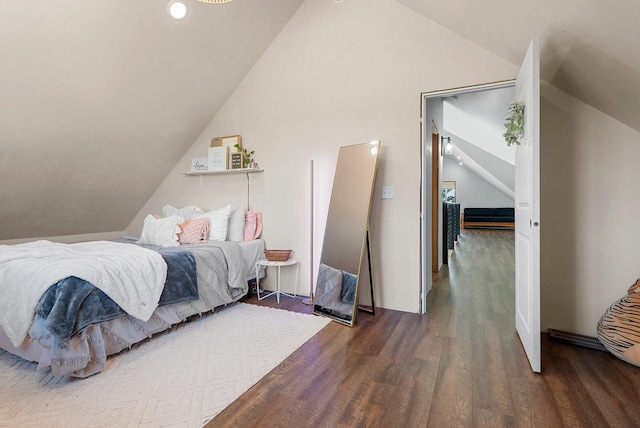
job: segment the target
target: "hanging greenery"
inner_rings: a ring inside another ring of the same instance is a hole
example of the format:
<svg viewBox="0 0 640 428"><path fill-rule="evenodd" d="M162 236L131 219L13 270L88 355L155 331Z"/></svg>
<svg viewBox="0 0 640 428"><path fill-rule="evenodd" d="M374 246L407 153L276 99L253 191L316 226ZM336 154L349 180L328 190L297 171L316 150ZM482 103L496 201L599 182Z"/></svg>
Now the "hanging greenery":
<svg viewBox="0 0 640 428"><path fill-rule="evenodd" d="M506 120L504 125L507 129L503 136L508 146L515 144L519 145L520 143L519 139L524 135L524 109L525 107L523 102L512 102L508 108L508 112L506 116Z"/></svg>

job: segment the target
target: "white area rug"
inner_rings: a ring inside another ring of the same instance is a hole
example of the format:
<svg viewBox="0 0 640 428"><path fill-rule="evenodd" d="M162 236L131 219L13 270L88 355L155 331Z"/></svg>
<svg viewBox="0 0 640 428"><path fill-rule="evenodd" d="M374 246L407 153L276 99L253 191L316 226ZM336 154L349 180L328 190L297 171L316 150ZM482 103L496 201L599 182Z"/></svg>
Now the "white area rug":
<svg viewBox="0 0 640 428"><path fill-rule="evenodd" d="M170 427L198 427L205 424L330 322L327 319L283 310L238 303L178 327L168 333L159 335L127 352L111 358L111 363L104 372L86 379L54 378L47 370L36 372L36 365L0 350L0 427L26 426L43 427L123 427L127 426Z"/></svg>

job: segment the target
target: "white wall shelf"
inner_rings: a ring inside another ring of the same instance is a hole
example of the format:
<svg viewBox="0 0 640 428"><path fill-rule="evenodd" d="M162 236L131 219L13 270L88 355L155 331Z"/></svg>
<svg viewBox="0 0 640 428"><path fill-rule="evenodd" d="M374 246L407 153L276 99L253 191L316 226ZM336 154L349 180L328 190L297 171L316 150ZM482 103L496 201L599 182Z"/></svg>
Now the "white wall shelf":
<svg viewBox="0 0 640 428"><path fill-rule="evenodd" d="M243 168L241 169L232 169L217 171L213 171L191 172L182 172L181 174L193 176L216 175L234 174L243 173L249 174L250 173L254 173L263 172L263 169L251 168Z"/></svg>
<svg viewBox="0 0 640 428"><path fill-rule="evenodd" d="M246 174L247 180L247 211L250 210L250 174L264 172L264 169L252 168L242 168L240 169L234 169L215 171L189 172L183 172L180 174L191 176L199 176L200 186L204 185L203 184L203 176L214 175L242 174Z"/></svg>

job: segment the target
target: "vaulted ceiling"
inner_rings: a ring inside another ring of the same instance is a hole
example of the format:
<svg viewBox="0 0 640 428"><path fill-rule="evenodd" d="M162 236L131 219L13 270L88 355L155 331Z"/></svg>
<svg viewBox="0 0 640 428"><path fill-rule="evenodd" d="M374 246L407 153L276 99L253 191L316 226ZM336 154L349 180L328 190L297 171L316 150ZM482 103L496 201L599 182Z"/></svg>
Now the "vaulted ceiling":
<svg viewBox="0 0 640 428"><path fill-rule="evenodd" d="M100 1L76 0L37 2L3 1L0 23L0 239L22 238L123 230L195 140L303 2L303 0L238 0L221 6L188 0L189 18L178 22L167 15L167 0L145 1L118 0ZM640 3L632 0L609 2L602 0L488 0L480 2L473 0L395 0L513 64L518 66L532 35L540 35L543 79L640 132L640 25ZM425 55L429 41L425 39Z"/></svg>
<svg viewBox="0 0 640 428"><path fill-rule="evenodd" d="M476 92L466 93L441 99L443 111L442 136L450 136L453 147L453 154L444 156L458 161L507 197L513 200L515 187L515 150L505 145L503 136L504 128L504 116L509 104L514 99L515 87L507 87Z"/></svg>
<svg viewBox="0 0 640 428"><path fill-rule="evenodd" d="M220 5L187 1L190 11L186 20L174 20L167 13L167 1L99 0L62 0L58 1L3 1L0 25L0 239L65 235L123 230L160 184L299 7L303 0L242 0Z"/></svg>
<svg viewBox="0 0 640 428"><path fill-rule="evenodd" d="M521 0L450 0L446 1L424 0L396 0L413 10L472 41L487 50L515 65L520 64L529 41L534 36L539 36L541 44L541 75L542 79L636 130L640 131L640 27L640 2L633 0L608 1L602 0L541 0L537 1Z"/></svg>

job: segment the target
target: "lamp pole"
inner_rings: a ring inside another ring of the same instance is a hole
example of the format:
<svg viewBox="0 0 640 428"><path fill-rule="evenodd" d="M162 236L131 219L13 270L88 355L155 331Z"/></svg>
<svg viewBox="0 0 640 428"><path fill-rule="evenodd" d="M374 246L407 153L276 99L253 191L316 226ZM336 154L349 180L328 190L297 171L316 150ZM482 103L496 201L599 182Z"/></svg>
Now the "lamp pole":
<svg viewBox="0 0 640 428"><path fill-rule="evenodd" d="M308 305L313 305L313 283L314 275L313 277L314 268L313 270L314 262L313 252L314 246L314 178L314 161L310 159L310 216L309 214L310 222L310 267L309 272L310 270L309 285L310 289L308 298L302 300L302 303Z"/></svg>

